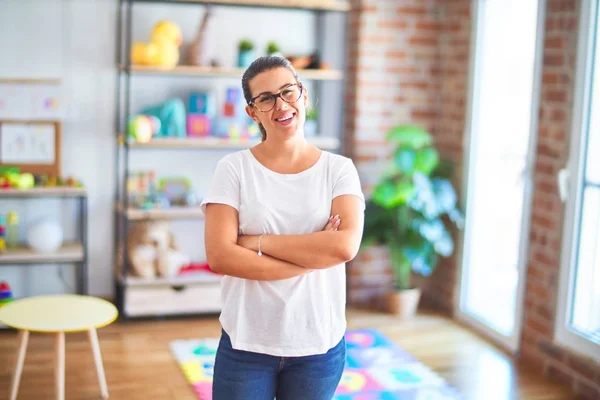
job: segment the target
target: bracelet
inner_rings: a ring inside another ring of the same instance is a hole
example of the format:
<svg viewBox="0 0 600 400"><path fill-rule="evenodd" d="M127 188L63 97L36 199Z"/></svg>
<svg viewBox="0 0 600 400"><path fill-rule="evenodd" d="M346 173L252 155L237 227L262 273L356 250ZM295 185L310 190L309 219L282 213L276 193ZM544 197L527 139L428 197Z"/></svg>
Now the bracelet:
<svg viewBox="0 0 600 400"><path fill-rule="evenodd" d="M259 238L258 247L258 256L262 256L261 247L261 242L264 235L263 233Z"/></svg>

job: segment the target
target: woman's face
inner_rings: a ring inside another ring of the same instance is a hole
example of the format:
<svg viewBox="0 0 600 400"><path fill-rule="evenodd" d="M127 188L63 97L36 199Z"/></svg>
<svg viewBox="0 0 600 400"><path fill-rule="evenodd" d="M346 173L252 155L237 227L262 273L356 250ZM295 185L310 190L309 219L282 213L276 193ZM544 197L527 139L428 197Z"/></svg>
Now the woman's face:
<svg viewBox="0 0 600 400"><path fill-rule="evenodd" d="M305 120L305 111L308 99L306 90L296 81L292 72L286 68L282 67L262 72L249 81L249 85L253 101L246 109L249 116L258 123L262 124L267 132L267 137L272 136L283 138L293 137L298 132L302 133ZM273 95L282 94L278 97Z"/></svg>

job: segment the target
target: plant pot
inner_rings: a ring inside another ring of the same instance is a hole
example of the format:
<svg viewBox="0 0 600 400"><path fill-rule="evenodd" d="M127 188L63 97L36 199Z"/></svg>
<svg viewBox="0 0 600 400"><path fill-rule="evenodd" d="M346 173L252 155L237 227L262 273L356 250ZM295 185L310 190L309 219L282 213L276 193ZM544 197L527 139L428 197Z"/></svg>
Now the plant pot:
<svg viewBox="0 0 600 400"><path fill-rule="evenodd" d="M419 302L421 294L421 288L412 288L414 289L402 290L395 290L388 292L386 297L388 310L391 313L401 318L409 318L415 315Z"/></svg>
<svg viewBox="0 0 600 400"><path fill-rule="evenodd" d="M251 50L247 50L245 51L239 51L238 58L238 67L241 68L247 68L254 60L254 52Z"/></svg>
<svg viewBox="0 0 600 400"><path fill-rule="evenodd" d="M317 121L315 120L306 120L304 126L304 133L305 137L315 137L317 134Z"/></svg>

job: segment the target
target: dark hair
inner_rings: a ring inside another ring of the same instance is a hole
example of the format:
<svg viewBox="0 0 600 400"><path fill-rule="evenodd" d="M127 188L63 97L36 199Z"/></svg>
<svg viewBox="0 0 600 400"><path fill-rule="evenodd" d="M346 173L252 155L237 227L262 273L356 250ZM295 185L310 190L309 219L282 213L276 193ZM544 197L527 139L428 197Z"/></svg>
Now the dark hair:
<svg viewBox="0 0 600 400"><path fill-rule="evenodd" d="M252 94L250 90L249 82L260 73L277 68L286 68L291 71L295 79L299 80L296 72L290 61L285 58L278 56L264 56L258 58L251 63L244 73L242 79L242 87L245 100L248 105L252 98ZM266 140L266 131L261 123L259 123L259 128L261 132L262 141Z"/></svg>

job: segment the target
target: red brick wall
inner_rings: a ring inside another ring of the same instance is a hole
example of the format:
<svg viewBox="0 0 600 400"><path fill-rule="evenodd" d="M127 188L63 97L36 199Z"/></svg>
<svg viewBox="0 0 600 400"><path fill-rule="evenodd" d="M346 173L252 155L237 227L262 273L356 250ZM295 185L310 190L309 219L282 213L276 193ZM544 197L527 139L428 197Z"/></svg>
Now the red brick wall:
<svg viewBox="0 0 600 400"><path fill-rule="evenodd" d="M557 311L559 276L562 242L564 207L559 198L556 177L559 170L567 163L574 91L575 61L577 53L579 0L549 0L547 6L541 101L535 174L535 182L525 303L525 311L522 344L522 355L525 360L536 365L554 379L572 386L583 398L600 399L600 366L553 344L554 327Z"/></svg>
<svg viewBox="0 0 600 400"><path fill-rule="evenodd" d="M400 123L418 123L433 133L441 154L455 162L457 189L462 189L463 135L465 130L471 31L470 0L408 0L386 1L364 0L355 2L355 9L351 16L351 37L357 41L350 49L350 91L347 104L348 126L347 144L352 152L364 185L365 195L369 195L392 151L383 141L387 128ZM600 366L553 344L552 339L556 313L564 205L559 200L555 174L565 165L568 154L577 40L578 0L547 0L546 31L543 67L543 77L534 190L522 347L522 358L553 378L570 385L584 398L600 398ZM358 258L349 266L349 304L381 309L381 296L389 287L391 276L387 251L382 248L372 248L360 253ZM432 277L415 281L424 288L423 302L434 305L450 313L457 298L459 261L456 252L454 257L442 262Z"/></svg>
<svg viewBox="0 0 600 400"><path fill-rule="evenodd" d="M437 73L441 88L439 95L439 112L435 121L435 127L433 131L436 146L442 158L453 161L455 174L453 182L458 193L462 190L463 156L463 138L465 130L467 98L469 78L471 23L471 0L440 0L438 8L438 16L441 29L439 44L439 63L434 71ZM447 259L442 259L433 275L424 279L416 279L424 289L423 303L445 311L451 314L458 291L459 239L455 234L455 253Z"/></svg>
<svg viewBox="0 0 600 400"><path fill-rule="evenodd" d="M354 118L348 118L349 146L360 174L365 195L369 196L387 164L392 150L384 140L385 134L395 124L416 123L433 132L441 109L440 35L442 28L439 18L440 9L435 0L402 0L394 1L365 0L354 2L354 10L350 17L350 41L357 41L350 47L349 68L351 82L347 110ZM349 267L349 304L379 308L383 294L392 282L386 248L372 248L362 252Z"/></svg>
<svg viewBox="0 0 600 400"><path fill-rule="evenodd" d="M464 127L470 27L469 12L470 0L412 0L390 1L364 0L354 2L354 9L350 17L350 54L349 63L350 81L347 105L348 124L347 131L351 133L347 143L357 165L364 187L365 195L369 196L387 163L392 150L384 141L385 134L389 128L397 124L415 123L422 126L434 135L441 155L455 161L457 173L461 171L462 139ZM362 252L349 269L349 300L350 304L380 308L382 297L391 282L388 254L385 248L371 248ZM425 291L423 301L435 304L446 310L450 311L456 279L456 263L450 259L442 263L434 275L426 280L414 279Z"/></svg>

